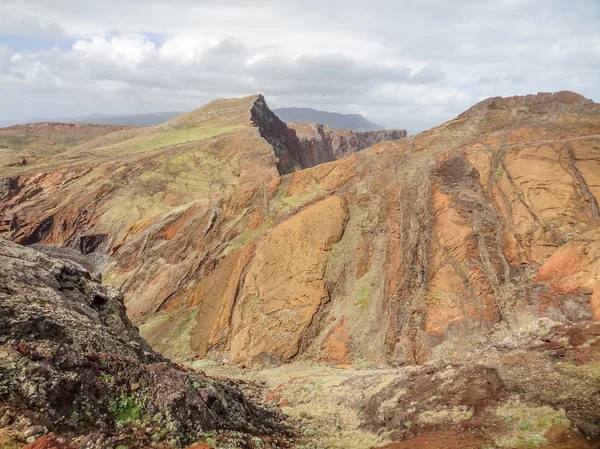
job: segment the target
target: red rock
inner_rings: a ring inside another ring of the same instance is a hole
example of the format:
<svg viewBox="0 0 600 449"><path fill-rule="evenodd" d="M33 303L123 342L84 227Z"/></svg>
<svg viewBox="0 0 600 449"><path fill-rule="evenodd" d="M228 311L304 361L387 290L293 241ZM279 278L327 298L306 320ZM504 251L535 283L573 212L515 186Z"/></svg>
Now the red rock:
<svg viewBox="0 0 600 449"><path fill-rule="evenodd" d="M72 441L66 438L58 436L53 433L50 433L25 446L23 449L79 449L78 445Z"/></svg>

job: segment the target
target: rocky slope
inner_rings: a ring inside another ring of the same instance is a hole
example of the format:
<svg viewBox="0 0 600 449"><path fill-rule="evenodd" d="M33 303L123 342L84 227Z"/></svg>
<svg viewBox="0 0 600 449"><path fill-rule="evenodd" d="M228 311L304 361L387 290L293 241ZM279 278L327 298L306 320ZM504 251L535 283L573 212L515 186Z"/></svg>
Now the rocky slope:
<svg viewBox="0 0 600 449"><path fill-rule="evenodd" d="M129 129L102 136L48 158L42 158L34 164L2 170L3 181L0 188L1 233L9 233L15 242L30 244L37 243L80 248L85 252L108 249L132 221L141 220L176 208L198 199L231 192L235 185L262 179L271 179L277 176L277 160L272 147L260 134L260 127L255 125L251 111L259 97L250 97L243 99L213 102L201 109L176 118L157 127Z"/></svg>
<svg viewBox="0 0 600 449"><path fill-rule="evenodd" d="M402 367L395 378L364 377L355 384L360 401L342 394L335 400L351 408L341 424L392 440L418 436L418 432L453 432L460 442L474 429L492 425L471 442L475 445L541 445L554 424L575 428L594 439L598 437L598 321L600 317L600 208L600 106L576 94L563 92L485 100L449 122L413 137L378 144L344 158L310 168L297 135L265 107L262 97L219 101L155 128L135 131L135 135L112 134L32 166L6 169L0 201L7 236L19 242L69 246L78 252L75 258L103 273L106 282L123 290L128 314L154 349L180 360L204 359L237 367L278 365L282 362L318 362L349 369ZM296 399L312 407L319 399L300 388L310 382L291 378L281 389L282 407ZM504 423L517 434L515 441L493 431ZM332 380L323 380L321 391L331 391Z"/></svg>
<svg viewBox="0 0 600 449"><path fill-rule="evenodd" d="M162 442L177 446L188 444L208 435L210 431L228 430L265 435L282 429L274 413L249 403L232 382L208 378L200 372L181 369L153 351L140 336L125 314L122 294L112 287L102 285L79 266L70 262L53 259L0 238L0 429L0 447L21 447L18 440L31 442L49 431L72 437L78 442L67 447L106 448L120 444L124 447L145 447Z"/></svg>
<svg viewBox="0 0 600 449"><path fill-rule="evenodd" d="M0 231L18 243L68 246L86 253L109 250L131 223L182 207L191 202L229 194L237 187L272 181L281 174L293 172L309 166L303 161L330 160L318 152L332 153L325 145L310 149L311 157L304 156L305 149L292 130L269 110L261 95L238 99L214 101L202 108L175 118L163 124L147 128L129 128L107 134L116 128L79 124L64 125L72 137L88 129L86 142L75 146L56 145L51 152L37 150L38 128L46 130L46 124L22 125L21 131L34 130L22 143L37 157L0 169ZM363 146L350 143L342 151L358 151ZM13 148L6 148L12 159L19 153Z"/></svg>
<svg viewBox="0 0 600 449"><path fill-rule="evenodd" d="M22 125L17 125L4 128L0 128L0 169L16 166L21 166L34 163L41 158L54 156L72 147L77 146L100 136L128 128L123 126L69 123L44 122Z"/></svg>
<svg viewBox="0 0 600 449"><path fill-rule="evenodd" d="M210 202L196 203L130 226L121 240L114 245L106 274L110 282L124 289L130 315L155 347L177 357L210 356L237 363L305 358L345 365L360 362L399 365L437 359L484 338L501 324L517 328L543 315L562 322L599 319L596 248L599 220L597 210L600 119L600 107L574 94L562 93L484 101L456 119L413 138L378 145L346 158L234 191L232 195Z"/></svg>
<svg viewBox="0 0 600 449"><path fill-rule="evenodd" d="M298 422L303 439L298 442L301 447L359 449L379 447L394 448L463 449L540 447L546 449L597 449L600 442L598 382L597 374L600 363L600 323L557 324L545 317L516 332L505 328L491 335L487 341L474 344L437 361L391 369L364 365L341 369L329 365L298 362L257 370L221 365L204 360L191 364L213 374L257 382L263 386L262 395L267 403L280 406L283 411Z"/></svg>
<svg viewBox="0 0 600 449"><path fill-rule="evenodd" d="M289 123L288 127L294 130L300 142L301 151L298 157L303 168L312 167L326 162L330 162L345 157L381 142L397 140L408 136L406 130L388 130L366 131L335 130L326 125L315 123Z"/></svg>
<svg viewBox="0 0 600 449"><path fill-rule="evenodd" d="M129 315L154 347L171 356L185 358L209 356L241 364L306 358L344 365L363 362L397 365L435 360L487 336L500 325L520 326L543 315L562 322L599 319L598 266L595 255L599 231L598 192L600 106L571 92L485 100L452 121L413 137L378 145L339 160L279 177L276 168L300 169L299 149L286 126L265 106L262 97L217 102L167 123L153 133L210 126L237 126L236 131L168 149L132 151L131 146L101 147L99 168L56 169L52 174L17 174L2 204L5 215L16 216L10 236L18 242L76 246L89 253L100 247L111 255L104 270L107 281L124 290ZM199 169L206 160L202 154L215 158L224 188L214 190L216 182L199 189L193 180L210 173ZM231 160L221 157L234 154L238 159L230 177L222 178ZM203 149L189 165L176 165L177 157L188 159ZM137 165L139 154L150 160ZM83 178L88 189L80 196ZM128 157L115 158L127 149ZM244 119L256 126L242 126ZM156 169L160 162L169 168Z"/></svg>

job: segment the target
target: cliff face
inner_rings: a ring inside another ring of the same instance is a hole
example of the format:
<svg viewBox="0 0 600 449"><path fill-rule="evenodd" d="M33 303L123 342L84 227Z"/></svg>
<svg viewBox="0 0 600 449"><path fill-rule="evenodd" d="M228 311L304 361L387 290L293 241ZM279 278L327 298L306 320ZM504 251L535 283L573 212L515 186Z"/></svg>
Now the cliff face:
<svg viewBox="0 0 600 449"><path fill-rule="evenodd" d="M329 162L345 157L381 142L397 140L407 137L406 130L355 131L347 130L334 130L325 125L313 123L289 123L288 127L294 130L299 140L301 151L299 157L304 168L316 166L322 163Z"/></svg>
<svg viewBox="0 0 600 449"><path fill-rule="evenodd" d="M272 412L249 403L233 383L225 380L216 381L198 372L184 371L155 352L141 339L137 330L126 317L122 294L115 288L101 284L78 265L48 257L0 238L0 413L4 430L13 430L16 439L31 441L49 431L78 438L85 448L104 448L122 444L131 447L145 447L167 441L178 446L196 441L203 431L224 430L270 434L280 428ZM65 443L65 447L76 448L80 446ZM5 434L0 434L0 443L4 442Z"/></svg>

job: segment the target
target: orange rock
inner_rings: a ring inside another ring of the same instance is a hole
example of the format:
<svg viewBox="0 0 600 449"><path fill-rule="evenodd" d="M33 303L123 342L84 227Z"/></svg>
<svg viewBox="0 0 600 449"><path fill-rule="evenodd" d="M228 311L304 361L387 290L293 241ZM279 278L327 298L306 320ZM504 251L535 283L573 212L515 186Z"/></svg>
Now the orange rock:
<svg viewBox="0 0 600 449"><path fill-rule="evenodd" d="M348 329L345 323L346 321L345 317L342 317L339 322L329 333L326 339L324 352L325 356L324 360L328 362L337 364L338 366L348 367L350 363L349 354L349 348L351 337Z"/></svg>
<svg viewBox="0 0 600 449"><path fill-rule="evenodd" d="M263 356L286 360L298 354L300 339L321 304L328 300L328 294L323 283L324 270L330 248L342 237L348 214L344 201L340 197L332 196L305 209L277 226L258 243L254 257L249 267L244 287L234 313L232 323L231 356L234 361L251 361L257 357Z"/></svg>

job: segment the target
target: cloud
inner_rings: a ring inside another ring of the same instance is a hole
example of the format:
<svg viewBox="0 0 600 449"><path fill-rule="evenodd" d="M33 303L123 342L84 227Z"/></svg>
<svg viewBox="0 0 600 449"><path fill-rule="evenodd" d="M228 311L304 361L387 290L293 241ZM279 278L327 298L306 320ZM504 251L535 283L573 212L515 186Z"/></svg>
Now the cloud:
<svg viewBox="0 0 600 449"><path fill-rule="evenodd" d="M455 0L451 8L442 0L403 1L391 0L274 1L206 0L199 2L154 0L104 1L84 4L78 0L16 0L0 5L0 89L11 93L0 111L0 120L38 116L60 116L104 112L135 112L192 109L215 97L264 93L272 106L307 106L342 112L358 112L386 126L407 127L414 132L447 120L485 97L571 89L600 101L600 88L596 79L600 69L600 4L595 0L574 0L567 5L560 0L480 0ZM27 36L69 40L73 45L40 49L27 47ZM14 36L23 36L22 45L16 46ZM1 33L11 33L12 38L3 42Z"/></svg>

